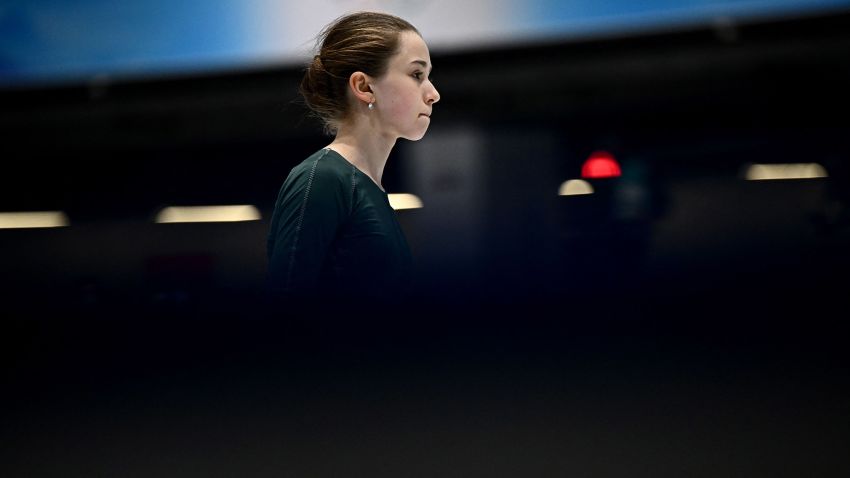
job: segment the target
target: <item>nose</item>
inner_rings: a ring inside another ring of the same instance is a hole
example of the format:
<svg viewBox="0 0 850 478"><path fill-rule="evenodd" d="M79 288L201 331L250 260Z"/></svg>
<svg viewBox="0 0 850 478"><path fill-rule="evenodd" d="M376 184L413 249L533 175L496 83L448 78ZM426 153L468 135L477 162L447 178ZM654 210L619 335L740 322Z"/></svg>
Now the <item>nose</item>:
<svg viewBox="0 0 850 478"><path fill-rule="evenodd" d="M426 104L432 105L440 100L440 95L436 88L431 84L431 88L427 91L425 99Z"/></svg>

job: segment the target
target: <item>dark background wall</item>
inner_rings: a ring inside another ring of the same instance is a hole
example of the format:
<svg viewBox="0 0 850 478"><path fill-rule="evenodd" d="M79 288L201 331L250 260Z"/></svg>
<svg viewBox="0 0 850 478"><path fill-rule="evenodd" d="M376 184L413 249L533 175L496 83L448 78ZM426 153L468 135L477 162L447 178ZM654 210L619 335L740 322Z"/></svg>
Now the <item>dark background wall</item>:
<svg viewBox="0 0 850 478"><path fill-rule="evenodd" d="M846 316L848 248L847 195L850 15L837 15L434 56L434 77L442 96L426 139L396 146L384 176L386 189L422 196L425 208L398 212L417 259L418 289L406 305L358 304L333 317L277 308L264 293L265 237L276 192L290 168L328 141L296 102L297 68L34 88L16 87L0 91L3 166L0 210L65 210L73 224L61 229L0 230L4 368L9 386L2 462L18 476L59 474L168 475L496 475L833 475L848 471ZM258 222L157 226L151 219L162 205L256 204L264 218ZM595 181L592 196L558 197L557 190L597 148L614 152L624 168L623 178ZM826 179L760 182L742 180L746 163L818 162L830 173Z"/></svg>

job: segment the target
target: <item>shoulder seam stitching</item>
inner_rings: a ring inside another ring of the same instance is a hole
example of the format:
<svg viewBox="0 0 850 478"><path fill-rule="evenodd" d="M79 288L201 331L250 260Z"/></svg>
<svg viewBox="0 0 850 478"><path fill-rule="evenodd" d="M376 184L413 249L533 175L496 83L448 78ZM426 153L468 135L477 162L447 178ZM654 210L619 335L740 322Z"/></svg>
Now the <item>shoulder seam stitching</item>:
<svg viewBox="0 0 850 478"><path fill-rule="evenodd" d="M285 289L288 291L291 287L292 283L292 275L294 267L295 255L306 210L307 203L311 189L314 176L317 166L319 160L327 154L327 150L315 160L311 168L307 185L300 209L296 226L295 238L294 239L290 254L289 268L288 268L286 285Z"/></svg>
<svg viewBox="0 0 850 478"><path fill-rule="evenodd" d="M356 169L352 164L351 169L351 196L350 205L349 216L353 213L354 207L355 194L356 182Z"/></svg>

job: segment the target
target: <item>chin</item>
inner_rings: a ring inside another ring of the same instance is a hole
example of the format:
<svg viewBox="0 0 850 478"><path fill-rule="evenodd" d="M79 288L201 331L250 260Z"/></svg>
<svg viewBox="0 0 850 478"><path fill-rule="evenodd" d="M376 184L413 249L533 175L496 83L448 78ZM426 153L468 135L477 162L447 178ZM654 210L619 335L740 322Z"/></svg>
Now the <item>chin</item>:
<svg viewBox="0 0 850 478"><path fill-rule="evenodd" d="M407 139L411 141L417 141L423 138L427 132L427 128L425 129L420 131L409 135L405 135L404 138Z"/></svg>

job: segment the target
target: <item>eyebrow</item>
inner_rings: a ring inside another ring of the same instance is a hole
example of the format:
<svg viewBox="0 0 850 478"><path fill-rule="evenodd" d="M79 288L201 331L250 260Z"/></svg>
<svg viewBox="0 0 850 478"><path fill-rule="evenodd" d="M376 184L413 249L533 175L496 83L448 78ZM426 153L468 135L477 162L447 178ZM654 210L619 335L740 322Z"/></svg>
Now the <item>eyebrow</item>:
<svg viewBox="0 0 850 478"><path fill-rule="evenodd" d="M410 62L413 63L415 63L420 65L424 68L426 68L428 67L428 63L426 61L420 60L414 60Z"/></svg>

